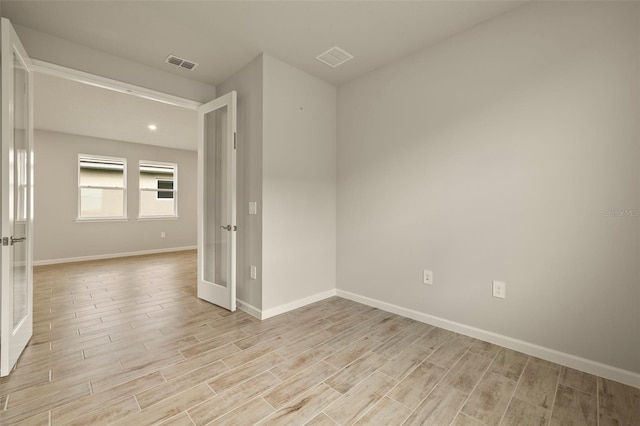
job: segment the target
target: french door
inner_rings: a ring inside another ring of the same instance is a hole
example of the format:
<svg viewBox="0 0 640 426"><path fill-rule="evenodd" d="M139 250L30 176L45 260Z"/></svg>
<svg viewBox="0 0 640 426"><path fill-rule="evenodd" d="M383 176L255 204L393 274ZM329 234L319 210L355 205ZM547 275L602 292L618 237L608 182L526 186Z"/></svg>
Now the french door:
<svg viewBox="0 0 640 426"><path fill-rule="evenodd" d="M8 20L2 18L0 23L1 65L1 128L2 150L0 168L2 192L1 211L1 242L0 271L1 281L0 301L1 305L0 320L0 376L5 376L10 373L31 337L33 329L32 225L33 221L33 156L32 79L29 59L13 28Z"/></svg>
<svg viewBox="0 0 640 426"><path fill-rule="evenodd" d="M198 108L198 281L197 294L199 298L232 311L236 309L236 147L236 112L237 96L236 92L231 92Z"/></svg>

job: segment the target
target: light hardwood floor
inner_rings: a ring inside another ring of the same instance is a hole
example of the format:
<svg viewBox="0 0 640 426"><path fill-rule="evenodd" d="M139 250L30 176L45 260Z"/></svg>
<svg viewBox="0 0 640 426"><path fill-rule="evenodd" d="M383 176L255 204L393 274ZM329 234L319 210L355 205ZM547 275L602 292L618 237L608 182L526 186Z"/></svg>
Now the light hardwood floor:
<svg viewBox="0 0 640 426"><path fill-rule="evenodd" d="M578 425L621 426L640 425L640 390L336 297L261 322L242 312L231 313L195 298L195 252L176 253L41 267L35 270L34 336L11 376L0 380L0 424L38 425L97 425L113 423L121 425L247 425L256 423L302 425L368 424L373 425Z"/></svg>

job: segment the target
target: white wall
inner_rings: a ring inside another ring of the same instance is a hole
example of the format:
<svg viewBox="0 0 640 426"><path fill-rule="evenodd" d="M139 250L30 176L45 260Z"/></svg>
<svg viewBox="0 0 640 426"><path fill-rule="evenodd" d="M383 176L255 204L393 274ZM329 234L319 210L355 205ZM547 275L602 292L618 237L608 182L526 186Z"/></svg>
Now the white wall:
<svg viewBox="0 0 640 426"><path fill-rule="evenodd" d="M34 227L34 261L38 262L72 258L99 256L142 251L189 247L197 245L196 230L196 152L166 148L52 132L36 130L34 136L34 154L35 158L34 195L35 210ZM78 195L78 153L127 158L127 189L128 221L94 222L76 222ZM138 164L140 160L178 163L178 209L179 219L163 220L138 220ZM160 232L166 232L166 237L161 239Z"/></svg>
<svg viewBox="0 0 640 426"><path fill-rule="evenodd" d="M338 88L338 289L361 295L626 370L640 373L640 246L639 235L640 181L638 171L640 152L638 121L640 114L638 4L607 2L534 2ZM507 299L491 298L491 281L498 279L507 282ZM422 285L422 269L434 270L434 286ZM636 216L608 217L607 212L629 210Z"/></svg>
<svg viewBox="0 0 640 426"><path fill-rule="evenodd" d="M263 311L273 310L280 306L314 296L335 289L336 181L336 88L268 55L263 55L264 76L263 113L263 217L262 258L263 262L262 293Z"/></svg>
<svg viewBox="0 0 640 426"><path fill-rule="evenodd" d="M237 159L237 222L238 226L237 237L237 299L252 306L257 309L261 309L262 303L262 180L263 69L262 55L260 55L217 88L221 96L235 89L238 94L237 118L238 136ZM248 203L251 201L257 202L258 215L248 215ZM250 279L250 265L257 266L257 280Z"/></svg>

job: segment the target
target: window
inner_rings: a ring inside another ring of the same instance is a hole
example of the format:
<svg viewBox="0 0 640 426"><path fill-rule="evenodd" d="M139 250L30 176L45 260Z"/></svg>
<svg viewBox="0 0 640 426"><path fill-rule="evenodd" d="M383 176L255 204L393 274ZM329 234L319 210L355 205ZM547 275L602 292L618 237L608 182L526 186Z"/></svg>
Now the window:
<svg viewBox="0 0 640 426"><path fill-rule="evenodd" d="M147 218L177 217L177 164L146 161L139 162L139 181L140 195L139 218Z"/></svg>
<svg viewBox="0 0 640 426"><path fill-rule="evenodd" d="M166 189L173 190L173 180L156 179L156 186L158 190L162 189ZM158 191L155 199L173 199L174 195L173 191Z"/></svg>
<svg viewBox="0 0 640 426"><path fill-rule="evenodd" d="M79 186L78 219L126 219L126 160L121 158L115 158L84 155L79 155Z"/></svg>

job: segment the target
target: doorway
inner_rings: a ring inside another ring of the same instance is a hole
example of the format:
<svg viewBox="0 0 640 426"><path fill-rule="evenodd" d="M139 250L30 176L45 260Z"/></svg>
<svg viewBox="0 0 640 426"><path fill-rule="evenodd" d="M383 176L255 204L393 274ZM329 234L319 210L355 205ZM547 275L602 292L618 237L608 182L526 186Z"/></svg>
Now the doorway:
<svg viewBox="0 0 640 426"><path fill-rule="evenodd" d="M212 222L205 218L210 218L217 223L226 222L225 229L210 233L211 237L207 238L208 248L202 247L206 239L199 239L199 263L203 272L198 278L198 297L231 310L235 310L235 188L226 188L221 186L223 174L225 176L224 185L235 185L235 165L228 162L235 159L235 92L201 107L199 103L187 100L53 65L36 61L32 67L37 74L60 78L90 87L97 88L191 111L201 116L200 124L209 130L198 132L203 139L199 144L204 147L210 145L226 154L216 157L218 162L215 167L207 167L208 170L219 170L217 174L201 174L208 179L215 179L215 183L206 187L218 189L206 195L198 195L197 199L208 200L197 204L198 225L213 229ZM22 275L17 272L12 276L19 277L32 272L31 254L27 254L25 259L15 256L21 263L24 270ZM8 362L2 373L10 372L22 349L13 352L15 356L2 358ZM12 292L16 295L23 294L25 301L30 300L34 290L30 288L25 292ZM125 214L120 221L135 223L141 222L141 218L129 217ZM40 211L51 207L52 203L44 203L39 206L36 202L36 218ZM212 285L224 288L224 293L202 290ZM138 164L128 164L129 170L137 173L142 164L141 160ZM128 185L122 192L138 192L141 188ZM32 305L20 323L31 324L33 319L25 320L32 311ZM67 218L76 224L83 225L82 217ZM199 173L203 170L205 162L199 158L197 169ZM205 279L205 271L215 271L212 279ZM203 180L200 185L191 185L201 190L205 187ZM216 213L208 214L207 208L217 209ZM3 278L3 289L11 284ZM25 345L31 335L30 329L24 340ZM56 245L57 238L52 238L48 243ZM195 234L203 234L202 227ZM138 250L127 254L141 254ZM82 196L78 195L78 206ZM8 322L3 317L3 324ZM124 195L126 204L128 196ZM75 191L80 188L76 184ZM164 186L163 193L167 192Z"/></svg>

